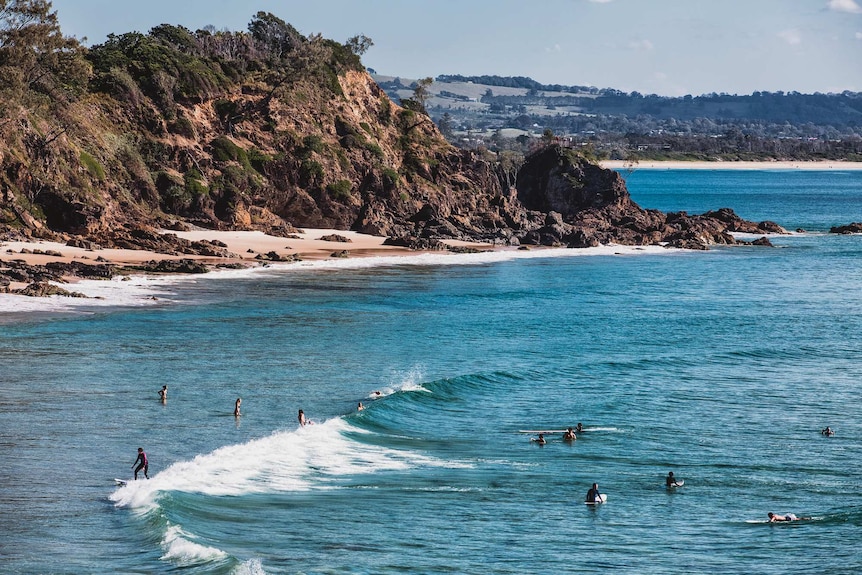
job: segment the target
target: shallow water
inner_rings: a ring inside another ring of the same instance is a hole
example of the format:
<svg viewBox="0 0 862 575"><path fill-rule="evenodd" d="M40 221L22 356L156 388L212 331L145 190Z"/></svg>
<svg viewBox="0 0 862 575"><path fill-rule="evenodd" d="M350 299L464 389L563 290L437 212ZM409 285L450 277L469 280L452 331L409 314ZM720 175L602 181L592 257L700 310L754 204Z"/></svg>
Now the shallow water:
<svg viewBox="0 0 862 575"><path fill-rule="evenodd" d="M697 212L731 205L745 219L770 219L811 233L772 238L778 248L725 248L709 251L478 260L460 265L398 263L350 269L279 269L147 286L160 300L135 307L78 308L61 314L16 316L0 326L0 363L3 373L0 510L4 519L0 548L2 571L29 573L163 572L181 568L196 573L712 573L845 572L862 570L858 545L862 513L862 427L857 416L862 346L862 237L825 235L830 226L862 220L862 174L825 172L672 172L640 170L627 178L634 199L646 207ZM588 430L570 445L554 434L540 447L518 430L560 430L581 421ZM151 479L116 488L113 478L129 479L138 445L149 453ZM767 510L815 517L799 524L766 525ZM581 502L594 481L610 498L595 508ZM662 485L669 469L686 484L670 493ZM298 429L298 408L316 423ZM243 396L241 419L230 415L237 396ZM168 383L168 403L158 403L157 390ZM830 439L818 432L828 424L838 433Z"/></svg>

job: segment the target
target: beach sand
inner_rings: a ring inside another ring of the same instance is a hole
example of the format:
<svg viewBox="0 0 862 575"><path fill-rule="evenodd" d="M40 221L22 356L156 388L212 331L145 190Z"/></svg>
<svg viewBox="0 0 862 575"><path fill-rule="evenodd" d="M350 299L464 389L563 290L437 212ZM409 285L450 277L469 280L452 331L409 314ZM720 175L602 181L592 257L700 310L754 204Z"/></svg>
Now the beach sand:
<svg viewBox="0 0 862 575"><path fill-rule="evenodd" d="M855 170L862 170L862 162L830 161L716 161L644 161L632 163L621 160L608 160L599 162L601 166L608 169L622 170L631 169L698 170L805 170L816 171L833 170L838 171Z"/></svg>

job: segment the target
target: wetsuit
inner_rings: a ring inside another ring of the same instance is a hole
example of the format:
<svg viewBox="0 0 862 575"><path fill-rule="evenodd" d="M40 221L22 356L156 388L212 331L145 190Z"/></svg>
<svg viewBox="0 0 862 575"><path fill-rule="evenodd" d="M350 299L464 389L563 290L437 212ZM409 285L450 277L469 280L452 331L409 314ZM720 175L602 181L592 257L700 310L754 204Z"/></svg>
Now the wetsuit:
<svg viewBox="0 0 862 575"><path fill-rule="evenodd" d="M596 489L590 488L585 499L586 502L591 503L600 501L600 492Z"/></svg>
<svg viewBox="0 0 862 575"><path fill-rule="evenodd" d="M135 480L137 479L137 475L140 470L143 469L145 477L148 479L148 461L145 452L142 451L138 453L138 456L135 462L136 464L139 463L135 469L134 474Z"/></svg>

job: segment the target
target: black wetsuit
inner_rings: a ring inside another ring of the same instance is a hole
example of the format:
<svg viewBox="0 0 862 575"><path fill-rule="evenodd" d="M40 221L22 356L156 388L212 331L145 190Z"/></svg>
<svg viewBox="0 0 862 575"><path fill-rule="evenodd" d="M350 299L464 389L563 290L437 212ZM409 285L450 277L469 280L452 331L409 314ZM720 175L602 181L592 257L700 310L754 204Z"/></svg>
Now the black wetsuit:
<svg viewBox="0 0 862 575"><path fill-rule="evenodd" d="M145 452L141 451L139 453L135 463L139 463L135 469L134 474L135 480L137 479L137 475L140 470L143 469L145 477L148 479L148 461Z"/></svg>

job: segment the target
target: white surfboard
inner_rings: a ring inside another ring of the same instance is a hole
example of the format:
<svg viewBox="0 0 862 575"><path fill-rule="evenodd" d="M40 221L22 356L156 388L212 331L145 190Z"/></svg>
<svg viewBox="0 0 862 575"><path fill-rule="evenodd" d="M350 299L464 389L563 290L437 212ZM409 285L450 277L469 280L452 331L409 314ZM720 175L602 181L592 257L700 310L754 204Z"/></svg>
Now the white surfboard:
<svg viewBox="0 0 862 575"><path fill-rule="evenodd" d="M518 430L519 433L538 434L547 434L564 433L568 430Z"/></svg>
<svg viewBox="0 0 862 575"><path fill-rule="evenodd" d="M667 488L671 489L673 488L680 487L684 485L684 480L676 480L674 484L668 485Z"/></svg>
<svg viewBox="0 0 862 575"><path fill-rule="evenodd" d="M595 505L599 504L604 503L607 501L607 494L600 494L598 500L594 501L585 501L585 504L590 505Z"/></svg>
<svg viewBox="0 0 862 575"><path fill-rule="evenodd" d="M124 486L127 485L127 481L122 479L114 478L115 483L120 486Z"/></svg>

